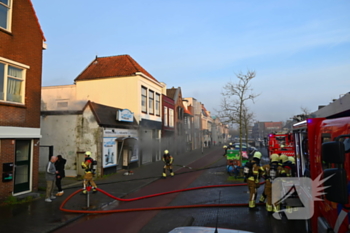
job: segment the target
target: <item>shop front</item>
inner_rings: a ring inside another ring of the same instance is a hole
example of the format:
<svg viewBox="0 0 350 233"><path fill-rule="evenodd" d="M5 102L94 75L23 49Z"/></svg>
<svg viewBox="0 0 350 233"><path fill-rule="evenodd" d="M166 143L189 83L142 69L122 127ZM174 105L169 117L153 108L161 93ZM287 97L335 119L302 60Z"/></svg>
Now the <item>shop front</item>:
<svg viewBox="0 0 350 233"><path fill-rule="evenodd" d="M103 149L102 160L103 174L109 174L114 173L118 170L123 169L127 169L139 166L139 155L138 130L134 129L107 128L106 128L105 127L103 134Z"/></svg>

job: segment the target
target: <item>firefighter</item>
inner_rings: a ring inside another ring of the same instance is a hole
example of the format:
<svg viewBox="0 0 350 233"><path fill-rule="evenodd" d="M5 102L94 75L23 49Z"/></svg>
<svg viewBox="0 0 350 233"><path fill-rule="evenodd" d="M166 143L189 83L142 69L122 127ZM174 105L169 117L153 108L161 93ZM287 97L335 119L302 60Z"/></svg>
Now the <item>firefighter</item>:
<svg viewBox="0 0 350 233"><path fill-rule="evenodd" d="M280 159L280 160L282 164L281 177L290 177L292 176L292 172L291 163L289 160L287 155L283 154L281 154Z"/></svg>
<svg viewBox="0 0 350 233"><path fill-rule="evenodd" d="M289 160L291 164L290 165L292 172L291 176L294 177L298 176L297 175L297 172L295 162L295 158L291 156L289 156L288 159Z"/></svg>
<svg viewBox="0 0 350 233"><path fill-rule="evenodd" d="M264 172L263 178L265 179L264 196L265 195L267 200L266 205L266 209L269 213L276 212L278 211L278 207L274 206L272 202L272 184L274 179L280 176L281 168L278 163L279 163L279 155L277 154L272 154L270 158L270 164L267 164L263 166ZM262 197L264 197L263 194L259 201L262 201Z"/></svg>
<svg viewBox="0 0 350 233"><path fill-rule="evenodd" d="M286 177L288 178L293 176L293 172L295 171L295 165L293 169L293 165L292 163L289 159L289 156L283 154L279 157L281 158L282 166L281 173L281 177ZM284 205L285 205L286 212L291 213L293 212L293 208L292 207L287 205L286 203L281 203ZM288 182L286 179L284 182Z"/></svg>
<svg viewBox="0 0 350 233"><path fill-rule="evenodd" d="M277 161L276 161L278 165L279 170L281 170L282 163L280 163L280 155L276 153L277 151L277 149L272 150L274 151L270 156L270 160L271 162L273 157L275 161L277 158ZM265 190L264 190L260 198L259 199L259 203L264 203L266 199L267 195L266 196Z"/></svg>
<svg viewBox="0 0 350 233"><path fill-rule="evenodd" d="M93 193L96 193L97 191L97 186L95 182L93 180L94 173L93 164L93 160L91 157L91 153L90 151L86 151L85 154L85 158L84 162L82 162L81 166L85 171L84 179L83 184L83 193L86 194L87 192L86 187L90 182L90 184L92 187Z"/></svg>
<svg viewBox="0 0 350 233"><path fill-rule="evenodd" d="M254 154L252 159L246 163L244 169L245 179L247 183L249 192L250 193L249 202L249 210L258 210L255 205L255 203L257 195L257 190L260 186L259 181L260 183L260 179L264 172L263 168L260 165L260 160L262 156L261 152L257 151Z"/></svg>
<svg viewBox="0 0 350 233"><path fill-rule="evenodd" d="M232 143L230 141L228 148L230 149L234 149L234 147Z"/></svg>
<svg viewBox="0 0 350 233"><path fill-rule="evenodd" d="M223 156L226 156L228 147L225 145L223 146L224 152Z"/></svg>
<svg viewBox="0 0 350 233"><path fill-rule="evenodd" d="M172 156L170 155L168 150L165 150L163 156L162 160L165 164L163 168L163 178L166 178L167 174L166 175L166 170L168 169L172 178L174 175L172 166L173 160L174 160Z"/></svg>

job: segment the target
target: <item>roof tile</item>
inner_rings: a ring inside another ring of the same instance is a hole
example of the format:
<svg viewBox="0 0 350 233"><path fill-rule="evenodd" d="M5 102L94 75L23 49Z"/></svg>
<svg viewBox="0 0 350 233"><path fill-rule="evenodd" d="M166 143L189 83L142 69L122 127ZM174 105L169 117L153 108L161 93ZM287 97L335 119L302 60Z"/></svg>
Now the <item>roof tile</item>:
<svg viewBox="0 0 350 233"><path fill-rule="evenodd" d="M134 76L136 72L141 72L149 77L154 80L158 82L156 79L141 66L129 55L117 55L119 56L101 57L96 57L82 73L78 75L78 77L73 81L79 81L99 79L117 77Z"/></svg>

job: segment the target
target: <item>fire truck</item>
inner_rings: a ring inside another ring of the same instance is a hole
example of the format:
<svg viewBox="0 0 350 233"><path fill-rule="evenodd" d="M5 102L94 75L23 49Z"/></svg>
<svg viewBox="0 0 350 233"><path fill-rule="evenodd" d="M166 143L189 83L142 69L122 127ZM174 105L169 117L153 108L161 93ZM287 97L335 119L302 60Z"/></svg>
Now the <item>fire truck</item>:
<svg viewBox="0 0 350 233"><path fill-rule="evenodd" d="M293 156L295 155L294 150L294 145L293 134L291 133L270 133L268 137L268 150L269 156L274 153L281 154L285 154L288 156Z"/></svg>
<svg viewBox="0 0 350 233"><path fill-rule="evenodd" d="M311 118L293 125L293 135L295 147L295 154L298 177L309 177L313 182L322 173L322 179L326 180L321 186L325 187L324 193L319 196L320 200L316 202L314 196L310 196L308 201L312 202L313 214L311 219L306 220L306 225L308 232L322 233L325 232L333 232L338 233L349 232L350 226L350 216L349 212L350 208L349 198L350 182L350 117L346 117L328 118Z"/></svg>

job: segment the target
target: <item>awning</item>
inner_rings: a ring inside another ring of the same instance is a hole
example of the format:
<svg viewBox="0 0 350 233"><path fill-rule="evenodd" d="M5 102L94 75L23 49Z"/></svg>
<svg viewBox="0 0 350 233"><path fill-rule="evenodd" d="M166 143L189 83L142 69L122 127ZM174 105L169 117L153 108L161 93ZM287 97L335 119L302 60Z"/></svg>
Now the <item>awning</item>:
<svg viewBox="0 0 350 233"><path fill-rule="evenodd" d="M121 142L126 140L127 139L133 139L138 140L138 138L134 137L120 137L116 138L116 141Z"/></svg>

